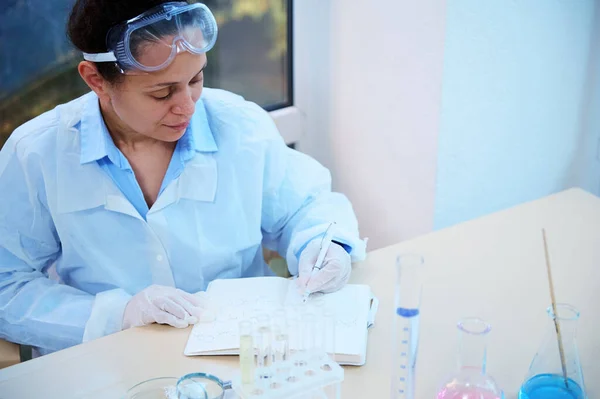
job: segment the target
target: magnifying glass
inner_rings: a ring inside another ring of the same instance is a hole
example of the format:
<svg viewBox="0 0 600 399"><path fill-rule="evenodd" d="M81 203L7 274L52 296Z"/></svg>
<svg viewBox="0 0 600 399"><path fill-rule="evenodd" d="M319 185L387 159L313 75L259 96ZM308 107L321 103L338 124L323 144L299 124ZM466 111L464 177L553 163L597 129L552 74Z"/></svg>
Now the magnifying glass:
<svg viewBox="0 0 600 399"><path fill-rule="evenodd" d="M226 390L231 389L231 381L224 381L213 375L205 373L191 373L181 377L177 382L176 386L177 396L178 399L223 399Z"/></svg>

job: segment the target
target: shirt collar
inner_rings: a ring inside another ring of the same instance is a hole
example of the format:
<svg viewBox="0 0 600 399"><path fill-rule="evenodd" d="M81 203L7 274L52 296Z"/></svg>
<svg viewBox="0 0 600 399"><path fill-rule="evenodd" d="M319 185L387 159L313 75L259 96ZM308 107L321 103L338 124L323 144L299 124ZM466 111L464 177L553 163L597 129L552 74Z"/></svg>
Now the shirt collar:
<svg viewBox="0 0 600 399"><path fill-rule="evenodd" d="M81 146L80 162L83 164L99 160L109 155L109 144L115 146L109 134L100 110L98 98L95 93L91 93L84 106L82 115L80 128Z"/></svg>
<svg viewBox="0 0 600 399"><path fill-rule="evenodd" d="M218 148L211 129L210 126L204 102L202 98L197 103L196 108L189 127L188 130L191 130L192 141L192 145L195 150L199 152L217 152Z"/></svg>
<svg viewBox="0 0 600 399"><path fill-rule="evenodd" d="M83 164L99 160L108 156L111 161L116 165L122 167L127 167L121 164L119 153L109 133L101 113L98 98L95 93L91 93L89 98L84 107L81 122L80 132L81 136L81 147L80 162ZM184 153L193 149L198 152L217 152L218 148L209 124L204 102L201 100L197 103L195 112L191 120L190 125L179 143ZM192 154L188 154L191 159Z"/></svg>

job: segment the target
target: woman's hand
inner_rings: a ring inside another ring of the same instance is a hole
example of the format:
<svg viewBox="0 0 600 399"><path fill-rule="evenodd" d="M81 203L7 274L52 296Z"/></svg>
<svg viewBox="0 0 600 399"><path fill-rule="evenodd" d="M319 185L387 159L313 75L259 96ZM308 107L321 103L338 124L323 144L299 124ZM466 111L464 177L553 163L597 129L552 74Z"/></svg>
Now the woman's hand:
<svg viewBox="0 0 600 399"><path fill-rule="evenodd" d="M315 239L308 244L301 254L299 261L299 277L297 281L298 286L302 291L331 293L340 289L347 283L351 273L351 257L342 246L332 242L326 253L321 270L316 271L311 277L313 267L317 260L320 250L321 239Z"/></svg>
<svg viewBox="0 0 600 399"><path fill-rule="evenodd" d="M122 329L155 323L166 324L179 328L183 328L187 327L191 324L197 324L208 301L205 293L200 293L193 295L172 287L156 285L152 285L138 293L130 299L125 309L122 324Z"/></svg>

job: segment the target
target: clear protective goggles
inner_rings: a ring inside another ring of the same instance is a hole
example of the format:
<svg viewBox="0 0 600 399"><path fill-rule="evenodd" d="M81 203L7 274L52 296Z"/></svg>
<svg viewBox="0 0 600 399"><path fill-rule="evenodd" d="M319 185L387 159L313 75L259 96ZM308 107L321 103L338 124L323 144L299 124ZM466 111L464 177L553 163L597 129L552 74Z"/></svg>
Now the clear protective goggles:
<svg viewBox="0 0 600 399"><path fill-rule="evenodd" d="M95 54L83 53L85 60L96 62L116 62L124 74L131 71L153 72L163 69L169 65L178 53L185 51L195 54L201 54L210 50L215 44L217 37L217 22L208 7L200 3L189 4L184 2L168 2L155 7L143 13L136 17L112 27L107 34L107 46L108 52Z"/></svg>

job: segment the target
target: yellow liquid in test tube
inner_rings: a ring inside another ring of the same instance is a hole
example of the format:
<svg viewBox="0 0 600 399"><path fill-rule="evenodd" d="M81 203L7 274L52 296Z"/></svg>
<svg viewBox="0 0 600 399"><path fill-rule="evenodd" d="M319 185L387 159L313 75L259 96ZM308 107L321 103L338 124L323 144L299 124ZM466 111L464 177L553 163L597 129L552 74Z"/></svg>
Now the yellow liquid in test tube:
<svg viewBox="0 0 600 399"><path fill-rule="evenodd" d="M240 363L241 379L243 384L253 384L255 375L254 364L254 354L253 335L240 335Z"/></svg>

